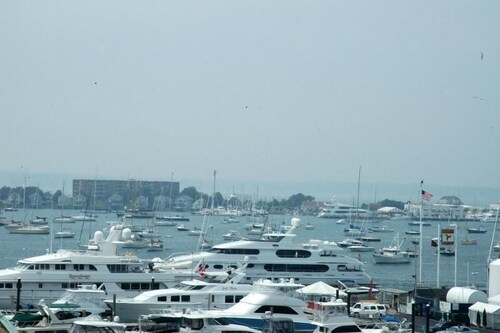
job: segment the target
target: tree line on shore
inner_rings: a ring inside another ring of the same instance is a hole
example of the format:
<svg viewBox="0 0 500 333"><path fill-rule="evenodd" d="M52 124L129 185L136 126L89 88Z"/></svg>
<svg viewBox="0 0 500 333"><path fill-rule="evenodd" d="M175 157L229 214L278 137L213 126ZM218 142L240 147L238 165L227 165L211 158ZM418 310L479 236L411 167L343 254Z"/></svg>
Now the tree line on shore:
<svg viewBox="0 0 500 333"><path fill-rule="evenodd" d="M250 210L263 210L273 213L279 213L300 211L302 212L306 210L311 213L319 211L325 203L316 201L315 197L301 193L294 194L285 199L273 198L269 200L265 200L261 199L255 202L249 197L242 198L232 195L225 198L219 191L213 195L200 192L194 186L187 186L177 195L190 197L194 202L198 202L198 206L208 208L222 206L228 208ZM12 207L19 208L38 208L42 209L53 208L72 208L73 204L72 199L63 194L60 189L54 192L44 191L38 187L33 186L21 187L12 187L4 186L0 188L0 208ZM401 202L387 199L378 203L364 204L360 208L371 210L375 210L381 207L386 206L396 207L402 209L404 204Z"/></svg>

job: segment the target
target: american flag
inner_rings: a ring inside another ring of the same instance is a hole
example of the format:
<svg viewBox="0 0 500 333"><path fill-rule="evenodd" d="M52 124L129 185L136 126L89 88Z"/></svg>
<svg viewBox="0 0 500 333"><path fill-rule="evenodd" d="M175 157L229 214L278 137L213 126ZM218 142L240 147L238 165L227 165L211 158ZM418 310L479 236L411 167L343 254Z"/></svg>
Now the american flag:
<svg viewBox="0 0 500 333"><path fill-rule="evenodd" d="M198 268L198 272L202 279L203 278L204 280L206 273L206 269L207 265L203 262L199 264Z"/></svg>
<svg viewBox="0 0 500 333"><path fill-rule="evenodd" d="M426 200L428 201L432 199L433 195L430 193L423 190L421 192L422 199Z"/></svg>

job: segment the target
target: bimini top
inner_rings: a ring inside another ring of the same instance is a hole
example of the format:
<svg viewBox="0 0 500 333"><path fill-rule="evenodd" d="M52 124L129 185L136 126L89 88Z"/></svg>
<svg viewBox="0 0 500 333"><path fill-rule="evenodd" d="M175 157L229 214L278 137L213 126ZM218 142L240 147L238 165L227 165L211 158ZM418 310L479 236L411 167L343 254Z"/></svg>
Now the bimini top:
<svg viewBox="0 0 500 333"><path fill-rule="evenodd" d="M448 292L446 296L446 301L450 303L472 304L478 302L487 302L487 294L482 291L476 289L461 287L452 287Z"/></svg>

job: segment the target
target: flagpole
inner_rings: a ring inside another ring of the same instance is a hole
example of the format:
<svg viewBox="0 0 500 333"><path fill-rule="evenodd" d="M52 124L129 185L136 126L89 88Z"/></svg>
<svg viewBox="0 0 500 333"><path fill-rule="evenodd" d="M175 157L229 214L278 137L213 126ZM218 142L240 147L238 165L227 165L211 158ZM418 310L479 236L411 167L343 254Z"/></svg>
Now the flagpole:
<svg viewBox="0 0 500 333"><path fill-rule="evenodd" d="M440 223L438 223L438 233L437 252L438 250L437 255L437 288L441 287L440 286L440 259L441 241L441 230Z"/></svg>
<svg viewBox="0 0 500 333"><path fill-rule="evenodd" d="M454 235L453 239L455 247L455 268L455 273L454 271L455 276L454 281L454 285L456 288L457 284L457 266L458 260L457 262L458 252L457 240L458 230L458 226L456 222L455 224L454 231Z"/></svg>
<svg viewBox="0 0 500 333"><path fill-rule="evenodd" d="M420 184L421 186L419 194L420 194L420 207L419 230L420 234L419 245L419 283L422 283L422 264L423 250L422 252L423 246L423 238L422 217L422 207L423 201L422 203L423 179Z"/></svg>

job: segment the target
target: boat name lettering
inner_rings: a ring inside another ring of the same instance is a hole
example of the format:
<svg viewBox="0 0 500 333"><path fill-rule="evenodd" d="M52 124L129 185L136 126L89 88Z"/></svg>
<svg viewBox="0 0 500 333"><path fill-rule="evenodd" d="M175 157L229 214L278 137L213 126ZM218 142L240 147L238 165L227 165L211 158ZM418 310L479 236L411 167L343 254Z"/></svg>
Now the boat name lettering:
<svg viewBox="0 0 500 333"><path fill-rule="evenodd" d="M82 274L69 274L69 278L72 279L76 279L85 280L83 279L87 280L90 279L90 275Z"/></svg>

